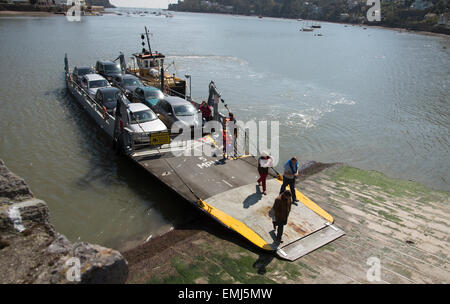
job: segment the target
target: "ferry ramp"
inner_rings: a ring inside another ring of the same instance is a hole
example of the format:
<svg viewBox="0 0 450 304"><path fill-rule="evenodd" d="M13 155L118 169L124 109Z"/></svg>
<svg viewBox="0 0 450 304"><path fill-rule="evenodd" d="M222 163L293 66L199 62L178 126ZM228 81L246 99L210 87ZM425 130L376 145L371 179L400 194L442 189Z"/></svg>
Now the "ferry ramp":
<svg viewBox="0 0 450 304"><path fill-rule="evenodd" d="M344 235L343 231L335 226L333 217L297 190L297 198L301 201L296 205L292 205L291 212L283 234L283 243L278 243L275 238L275 233L272 222L273 213L272 208L275 199L279 192L282 182L278 178L269 175L267 182L267 195L263 195L256 182L258 177L257 166L257 160L252 156L245 156L224 160L221 151L216 149L211 155L194 156L174 155L169 145L164 145L157 149L139 151L132 154L131 158L156 178L187 200L227 227L237 232L257 246L265 250L276 251L277 255L285 259L294 260ZM202 149L202 145L211 145L206 140L192 140L193 149Z"/></svg>

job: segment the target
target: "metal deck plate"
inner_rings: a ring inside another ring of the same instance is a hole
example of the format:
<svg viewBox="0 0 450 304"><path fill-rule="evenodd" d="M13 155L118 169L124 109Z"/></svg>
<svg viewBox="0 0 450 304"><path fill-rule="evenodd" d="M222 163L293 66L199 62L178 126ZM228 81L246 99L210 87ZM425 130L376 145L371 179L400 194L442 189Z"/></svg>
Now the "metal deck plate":
<svg viewBox="0 0 450 304"><path fill-rule="evenodd" d="M278 246L275 239L276 237L272 222L272 209L276 196L278 196L281 185L278 181L274 179L267 180L267 195L263 195L255 181L251 184L246 185L223 192L205 200L210 205L226 213L232 217L242 222L255 232L276 250ZM288 220L288 224L284 227L283 240L286 245L294 242L308 235L325 227L328 223L326 220L301 203L299 201L298 206L292 205L290 214Z"/></svg>
<svg viewBox="0 0 450 304"><path fill-rule="evenodd" d="M191 190L200 198L204 200L215 195L252 182L258 178L256 159L252 156L240 159L228 160L222 160L222 152L217 150L215 156L174 156L167 146L162 149L145 151L141 151L134 154L132 158L153 175L190 201L196 203L198 199L192 194ZM200 150L203 143L196 141L195 144Z"/></svg>
<svg viewBox="0 0 450 304"><path fill-rule="evenodd" d="M282 258L288 260L293 261L315 250L340 237L346 233L334 225L330 225L309 235L290 244L285 245L278 247L277 251L277 255Z"/></svg>

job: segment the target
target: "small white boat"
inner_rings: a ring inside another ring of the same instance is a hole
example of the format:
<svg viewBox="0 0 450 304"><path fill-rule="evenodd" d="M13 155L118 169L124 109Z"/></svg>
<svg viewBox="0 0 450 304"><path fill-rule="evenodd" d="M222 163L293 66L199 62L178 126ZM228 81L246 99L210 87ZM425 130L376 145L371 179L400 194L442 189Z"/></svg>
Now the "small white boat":
<svg viewBox="0 0 450 304"><path fill-rule="evenodd" d="M306 32L312 32L314 30L311 24L308 25L308 23L306 20L303 24L302 29L301 27L301 31Z"/></svg>

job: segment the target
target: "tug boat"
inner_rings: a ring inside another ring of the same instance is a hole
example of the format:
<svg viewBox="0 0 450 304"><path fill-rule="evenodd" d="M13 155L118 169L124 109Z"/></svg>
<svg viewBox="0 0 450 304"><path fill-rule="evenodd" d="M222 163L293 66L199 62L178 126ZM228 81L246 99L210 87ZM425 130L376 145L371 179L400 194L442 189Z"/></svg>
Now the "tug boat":
<svg viewBox="0 0 450 304"><path fill-rule="evenodd" d="M149 36L149 32L146 26L145 29L145 33L141 35L143 48L141 52L132 54L131 62L126 69L126 72L134 75L141 79L141 81L150 86L160 88L166 94L185 98L186 94L186 80L180 78L172 74L168 74L164 69L164 65L165 55L157 51L152 52ZM147 42L148 49L145 48L145 38Z"/></svg>

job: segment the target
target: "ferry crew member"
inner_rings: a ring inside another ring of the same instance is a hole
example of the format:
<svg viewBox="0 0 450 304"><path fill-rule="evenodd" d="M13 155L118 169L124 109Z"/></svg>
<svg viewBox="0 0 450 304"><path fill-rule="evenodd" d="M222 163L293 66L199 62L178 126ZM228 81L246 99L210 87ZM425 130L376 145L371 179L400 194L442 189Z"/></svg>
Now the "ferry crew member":
<svg viewBox="0 0 450 304"><path fill-rule="evenodd" d="M230 117L226 118L227 122L231 122L232 123L233 133L232 132L233 140L233 148L235 151L236 153L237 147L236 149L237 137L237 132L236 119L234 118L234 114L231 112L229 112L229 116Z"/></svg>
<svg viewBox="0 0 450 304"><path fill-rule="evenodd" d="M237 134L236 123L235 125L236 121L234 118L233 113L229 112L229 117L224 118L223 125L223 133L222 131L223 139L223 154L228 156L226 158L230 157L230 156L234 155L235 145L235 141ZM234 133L234 138L233 136Z"/></svg>
<svg viewBox="0 0 450 304"><path fill-rule="evenodd" d="M273 222L273 226L275 231L277 228L277 241L282 243L282 236L284 228L284 225L286 225L289 214L291 210L291 202L292 204L291 193L286 189L283 193L276 197L273 207L275 220Z"/></svg>
<svg viewBox="0 0 450 304"><path fill-rule="evenodd" d="M284 166L283 183L280 190L280 194L284 192L286 190L286 186L289 185L292 196L292 202L299 202L296 198L295 183L296 178L298 175L298 161L297 157L292 157Z"/></svg>
<svg viewBox="0 0 450 304"><path fill-rule="evenodd" d="M202 101L202 102L199 108L202 114L202 116L203 120L208 121L210 121L212 117L211 116L211 110L209 106L207 105L206 101Z"/></svg>
<svg viewBox="0 0 450 304"><path fill-rule="evenodd" d="M225 128L222 133L223 139L223 151L224 159L227 159L233 155L233 138L230 132Z"/></svg>
<svg viewBox="0 0 450 304"><path fill-rule="evenodd" d="M229 114L228 121L233 122L235 125L236 123L236 119L234 118L234 114L230 112Z"/></svg>
<svg viewBox="0 0 450 304"><path fill-rule="evenodd" d="M273 167L273 161L271 157L265 152L262 152L261 155L258 160L258 172L260 177L257 181L259 187L262 183L263 190L263 194L266 195L266 181L268 174L269 167Z"/></svg>

